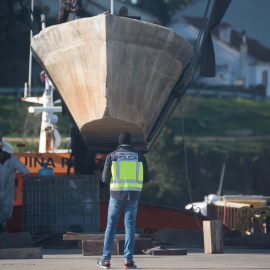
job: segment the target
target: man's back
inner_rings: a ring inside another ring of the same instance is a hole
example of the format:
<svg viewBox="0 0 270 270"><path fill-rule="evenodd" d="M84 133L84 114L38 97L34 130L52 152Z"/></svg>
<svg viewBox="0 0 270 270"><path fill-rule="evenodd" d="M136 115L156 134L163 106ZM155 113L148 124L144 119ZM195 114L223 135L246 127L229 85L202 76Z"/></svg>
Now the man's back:
<svg viewBox="0 0 270 270"><path fill-rule="evenodd" d="M143 182L147 182L150 180L150 176L148 166L146 159L142 153L136 151L131 145L121 144L116 150L108 155L105 163L103 172L102 177L103 182L109 184L110 182L110 191L112 198L119 200L139 200Z"/></svg>

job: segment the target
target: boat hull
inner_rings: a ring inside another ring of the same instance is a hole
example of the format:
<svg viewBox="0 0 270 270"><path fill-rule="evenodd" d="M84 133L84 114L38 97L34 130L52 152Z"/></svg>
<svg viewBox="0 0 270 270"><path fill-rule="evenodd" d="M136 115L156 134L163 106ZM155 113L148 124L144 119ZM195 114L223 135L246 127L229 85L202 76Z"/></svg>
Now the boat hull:
<svg viewBox="0 0 270 270"><path fill-rule="evenodd" d="M136 228L143 228L145 234L153 234L158 231L163 230L168 228L172 229L200 231L203 226L203 221L211 220L210 218L197 213L197 221L193 212L182 209L158 206L156 205L139 204L137 213L136 224ZM20 205L14 206L12 218L7 222L6 232L16 232L23 231L22 224L22 206ZM99 207L100 211L100 231L105 231L107 223L108 203L102 202ZM117 228L122 230L124 227L124 217L123 212L120 216ZM225 225L223 225L223 233L228 232L230 229Z"/></svg>
<svg viewBox="0 0 270 270"><path fill-rule="evenodd" d="M123 131L128 131L132 134L134 147L143 152L147 152L151 144L147 139L173 88L193 56L193 48L189 43L170 29L153 24L136 20L114 16L110 14L103 14L95 17L86 18L46 28L33 38L31 45L34 56L43 67L60 94L85 140L92 150L98 152L108 152L114 149L118 144L118 134Z"/></svg>

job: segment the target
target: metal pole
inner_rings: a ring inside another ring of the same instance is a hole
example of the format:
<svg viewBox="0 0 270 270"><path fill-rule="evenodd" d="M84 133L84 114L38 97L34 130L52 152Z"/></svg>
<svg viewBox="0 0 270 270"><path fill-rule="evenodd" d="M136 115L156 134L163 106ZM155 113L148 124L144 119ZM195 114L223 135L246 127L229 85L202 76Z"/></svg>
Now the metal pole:
<svg viewBox="0 0 270 270"><path fill-rule="evenodd" d="M0 148L2 145L2 120L0 117Z"/></svg>
<svg viewBox="0 0 270 270"><path fill-rule="evenodd" d="M115 1L111 0L111 13L113 16L114 12L114 2Z"/></svg>
<svg viewBox="0 0 270 270"><path fill-rule="evenodd" d="M46 27L46 23L45 14L41 14L41 19L42 29L43 31Z"/></svg>
<svg viewBox="0 0 270 270"><path fill-rule="evenodd" d="M29 62L29 70L28 83L29 89L28 96L31 96L31 85L32 69L32 56L31 47L31 43L33 36L33 32L34 31L30 30L30 45ZM34 0L31 0L31 7L32 13L34 9ZM31 15L31 19L33 22L33 13Z"/></svg>
<svg viewBox="0 0 270 270"><path fill-rule="evenodd" d="M225 167L226 163L223 163L222 168L220 180L219 187L217 194L220 198L223 182L225 170Z"/></svg>

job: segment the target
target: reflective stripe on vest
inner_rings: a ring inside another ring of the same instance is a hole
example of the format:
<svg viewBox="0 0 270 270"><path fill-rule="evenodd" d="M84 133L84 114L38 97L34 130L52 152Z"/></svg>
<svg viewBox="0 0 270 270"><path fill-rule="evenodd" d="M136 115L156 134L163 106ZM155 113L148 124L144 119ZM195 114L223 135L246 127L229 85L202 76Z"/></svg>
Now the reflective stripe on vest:
<svg viewBox="0 0 270 270"><path fill-rule="evenodd" d="M143 184L143 163L138 161L138 153L130 152L117 152L116 155L116 161L113 161L111 167L112 177L110 185L110 189L114 191L127 191L125 190L134 191L141 191Z"/></svg>

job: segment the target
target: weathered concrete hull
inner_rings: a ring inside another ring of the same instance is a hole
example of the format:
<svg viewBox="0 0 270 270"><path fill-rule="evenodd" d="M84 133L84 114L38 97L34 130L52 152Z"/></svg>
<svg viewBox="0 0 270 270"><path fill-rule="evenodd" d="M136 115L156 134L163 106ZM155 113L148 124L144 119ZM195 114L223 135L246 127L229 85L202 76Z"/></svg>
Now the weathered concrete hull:
<svg viewBox="0 0 270 270"><path fill-rule="evenodd" d="M118 144L118 136L120 132L125 131L131 132L134 144L140 151L147 152L150 146L147 138L168 97L186 65L190 62L193 52L191 45L181 37L169 29L145 22L109 15L102 15L96 17L81 19L47 28L34 37L31 45L34 56L44 68L66 104L84 138L93 151L104 152L114 149Z"/></svg>

